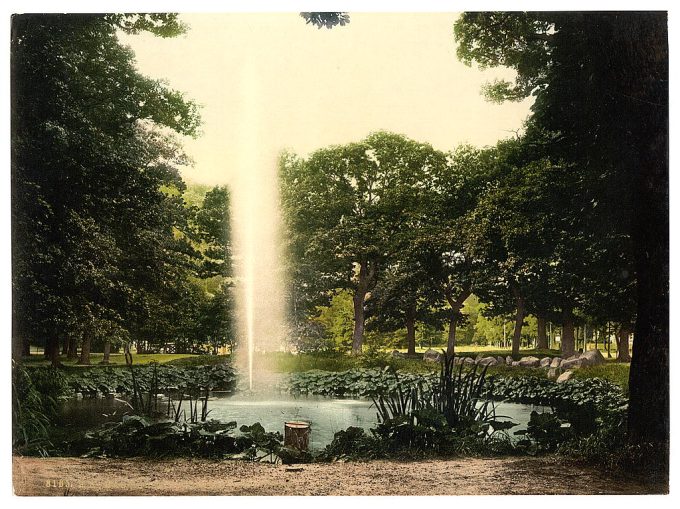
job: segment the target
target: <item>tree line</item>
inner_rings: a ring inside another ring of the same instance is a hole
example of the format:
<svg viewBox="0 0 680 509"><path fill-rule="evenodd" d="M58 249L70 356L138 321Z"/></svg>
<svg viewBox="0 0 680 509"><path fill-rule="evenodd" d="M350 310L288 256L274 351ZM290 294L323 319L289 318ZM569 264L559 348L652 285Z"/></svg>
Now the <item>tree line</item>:
<svg viewBox="0 0 680 509"><path fill-rule="evenodd" d="M200 120L197 106L161 82L147 78L136 71L132 51L118 42L116 30L132 33L147 31L161 37L174 37L186 29L173 14L140 15L14 15L11 38L12 88L12 231L13 337L15 358L28 354L31 344L45 345L45 353L56 366L61 352L88 365L93 345L104 351L106 363L111 349L134 342L140 352L173 342L176 350L193 351L208 343L219 346L231 341L231 257L228 226L229 192L221 186L208 191L200 205L190 205L184 198L186 187L179 170L189 164L176 135L196 136Z"/></svg>

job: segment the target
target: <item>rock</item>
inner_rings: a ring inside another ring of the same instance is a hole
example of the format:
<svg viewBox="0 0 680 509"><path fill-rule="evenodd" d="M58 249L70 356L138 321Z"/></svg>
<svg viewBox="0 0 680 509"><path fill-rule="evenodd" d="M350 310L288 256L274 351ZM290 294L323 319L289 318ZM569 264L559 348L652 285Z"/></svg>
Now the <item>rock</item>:
<svg viewBox="0 0 680 509"><path fill-rule="evenodd" d="M472 365L476 364L476 362L473 358L469 357L467 357L464 359L464 363L466 364L470 364Z"/></svg>
<svg viewBox="0 0 680 509"><path fill-rule="evenodd" d="M556 357L554 358L553 358L550 364L551 369L552 368L556 368L561 366L562 360L560 357Z"/></svg>
<svg viewBox="0 0 680 509"><path fill-rule="evenodd" d="M475 359L476 363L477 362L481 361L484 357L481 353L480 354L479 353Z"/></svg>
<svg viewBox="0 0 680 509"><path fill-rule="evenodd" d="M540 365L540 361L541 360L536 357L531 356L527 357L522 357L520 360L518 365L522 367L537 367Z"/></svg>
<svg viewBox="0 0 680 509"><path fill-rule="evenodd" d="M565 360L574 360L580 358L580 355L582 354L576 353L572 355L571 356L566 358Z"/></svg>
<svg viewBox="0 0 680 509"><path fill-rule="evenodd" d="M562 361L561 365L560 366L563 370L579 368L583 365L583 361L579 358L575 358L577 359L569 359Z"/></svg>
<svg viewBox="0 0 680 509"><path fill-rule="evenodd" d="M582 354L581 354L580 358L583 362L583 366L592 366L604 364L605 360L599 350L589 350Z"/></svg>
<svg viewBox="0 0 680 509"><path fill-rule="evenodd" d="M550 379L554 379L558 378L561 374L562 372L561 368L557 367L552 367L548 369L547 378Z"/></svg>
<svg viewBox="0 0 680 509"><path fill-rule="evenodd" d="M520 365L520 362L518 361L512 361L511 364L511 366L516 367Z"/></svg>
<svg viewBox="0 0 680 509"><path fill-rule="evenodd" d="M391 353L391 356L397 358L405 358L406 356L405 354L397 350L393 350Z"/></svg>
<svg viewBox="0 0 680 509"><path fill-rule="evenodd" d="M493 357L485 357L478 361L478 364L484 366L494 366L498 364L498 361Z"/></svg>
<svg viewBox="0 0 680 509"><path fill-rule="evenodd" d="M506 364L506 360L505 358L501 356L497 356L496 358L497 362L498 365L502 365Z"/></svg>
<svg viewBox="0 0 680 509"><path fill-rule="evenodd" d="M540 360L540 364L539 362L540 367L544 368L548 368L549 367L551 363L551 359L549 357L545 357L541 359Z"/></svg>
<svg viewBox="0 0 680 509"><path fill-rule="evenodd" d="M512 357L513 356L506 356L506 364L511 366L514 360Z"/></svg>
<svg viewBox="0 0 680 509"><path fill-rule="evenodd" d="M573 371L566 371L560 375L559 376L556 381L558 383L563 383L569 380L573 377L574 373Z"/></svg>
<svg viewBox="0 0 680 509"><path fill-rule="evenodd" d="M423 355L423 360L427 362L437 362L437 363L441 362L442 358L442 354L432 349L428 349Z"/></svg>

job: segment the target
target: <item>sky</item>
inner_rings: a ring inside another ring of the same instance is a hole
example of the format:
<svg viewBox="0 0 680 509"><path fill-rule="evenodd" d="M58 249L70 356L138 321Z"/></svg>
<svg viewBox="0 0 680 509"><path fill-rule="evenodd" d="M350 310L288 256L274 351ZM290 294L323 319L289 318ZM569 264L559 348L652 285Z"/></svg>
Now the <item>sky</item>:
<svg viewBox="0 0 680 509"><path fill-rule="evenodd" d="M453 27L457 13L351 13L351 24L329 30L307 25L297 13L181 14L190 29L186 35L166 40L148 35L120 36L135 52L139 71L151 77L163 79L202 106L202 135L195 140L185 139L185 147L195 166L184 172L185 180L212 185L232 183L243 158L239 155L244 129L256 132L259 150L271 155L287 149L303 155L329 145L358 141L373 131L381 129L397 132L419 141L431 143L437 149L450 150L465 142L478 146L493 144L499 139L513 135L529 113L530 100L499 105L487 102L480 93L482 84L495 78L512 78L512 71L505 69L480 70L466 66L456 59Z"/></svg>

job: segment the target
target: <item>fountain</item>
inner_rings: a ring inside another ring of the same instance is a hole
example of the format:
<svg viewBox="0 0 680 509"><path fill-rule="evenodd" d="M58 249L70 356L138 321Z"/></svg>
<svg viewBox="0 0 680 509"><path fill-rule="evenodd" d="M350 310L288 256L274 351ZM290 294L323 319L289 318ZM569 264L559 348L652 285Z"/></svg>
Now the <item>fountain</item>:
<svg viewBox="0 0 680 509"><path fill-rule="evenodd" d="M249 389L253 389L255 370L262 368L256 365L255 350L270 351L280 349L284 339L285 324L284 313L284 302L281 279L279 224L280 220L277 171L277 159L271 136L267 129L265 112L262 111L260 78L253 63L249 62L242 66L239 87L240 109L234 117L240 120L240 134L234 149L238 151L238 163L231 176L232 204L231 218L233 224L237 286L237 307L239 344L247 347L238 349L237 356L240 364L248 370Z"/></svg>

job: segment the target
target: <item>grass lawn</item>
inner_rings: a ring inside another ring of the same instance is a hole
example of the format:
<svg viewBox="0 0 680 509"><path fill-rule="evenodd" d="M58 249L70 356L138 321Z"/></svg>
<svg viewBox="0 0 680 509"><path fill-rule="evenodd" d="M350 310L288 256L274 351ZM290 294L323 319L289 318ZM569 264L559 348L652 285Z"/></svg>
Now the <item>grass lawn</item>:
<svg viewBox="0 0 680 509"><path fill-rule="evenodd" d="M133 364L140 365L148 364L152 362L165 363L169 363L175 365L195 365L212 364L222 362L227 356L198 355L192 354L133 354ZM103 358L103 353L92 353L90 357L91 361L91 366L85 366L77 364L77 359L71 360L67 359L66 356L60 356L60 360L63 365L67 367L78 368L86 368L100 366L104 366L99 364ZM21 360L28 366L46 366L50 365L50 361L46 359L42 354L34 354ZM109 366L125 366L125 359L123 353L111 353Z"/></svg>
<svg viewBox="0 0 680 509"><path fill-rule="evenodd" d="M630 363L619 363L610 361L598 366L583 367L574 371L574 377L583 379L586 378L601 378L609 381L622 387L625 393L628 393L628 383L629 379Z"/></svg>

